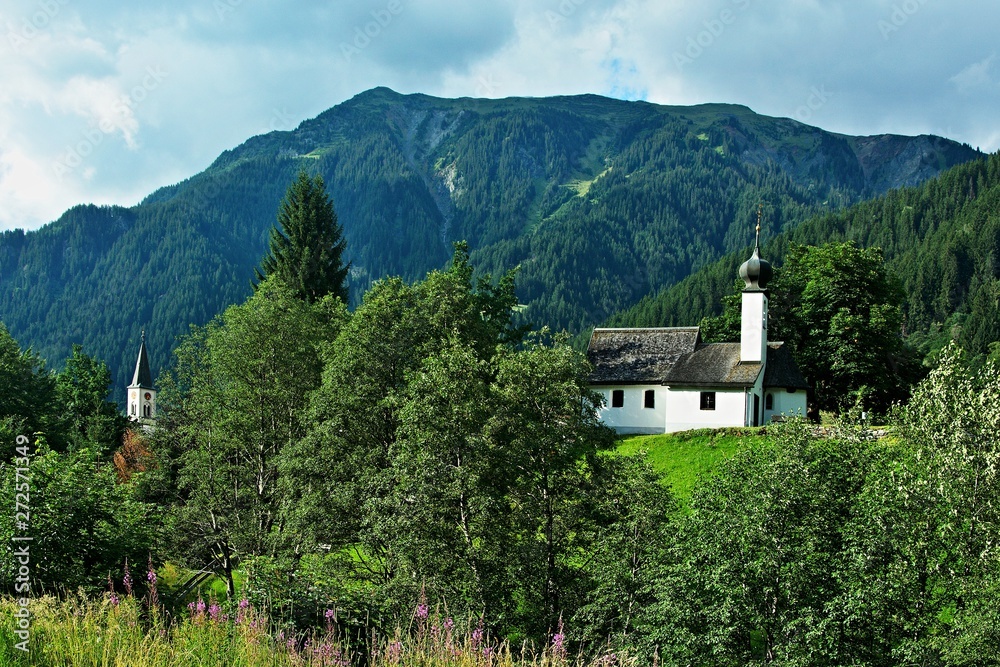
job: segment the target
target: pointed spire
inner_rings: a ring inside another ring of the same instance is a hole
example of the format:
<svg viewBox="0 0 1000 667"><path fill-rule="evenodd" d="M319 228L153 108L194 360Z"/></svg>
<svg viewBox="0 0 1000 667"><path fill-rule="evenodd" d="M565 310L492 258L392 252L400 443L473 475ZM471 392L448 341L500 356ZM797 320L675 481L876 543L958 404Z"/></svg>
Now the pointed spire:
<svg viewBox="0 0 1000 667"><path fill-rule="evenodd" d="M746 290L753 291L761 291L766 289L767 284L770 280L773 272L770 263L760 257L759 243L760 237L762 209L762 202L758 208L758 216L755 233L755 245L751 258L742 264L739 270L739 275L746 283Z"/></svg>
<svg viewBox="0 0 1000 667"><path fill-rule="evenodd" d="M137 360L132 382L130 386L152 389L153 387L149 362L145 344L145 334L142 330L140 348Z"/></svg>
<svg viewBox="0 0 1000 667"><path fill-rule="evenodd" d="M755 245L755 252L759 255L759 242L761 227L762 210L763 204L762 202L759 202L756 228Z"/></svg>

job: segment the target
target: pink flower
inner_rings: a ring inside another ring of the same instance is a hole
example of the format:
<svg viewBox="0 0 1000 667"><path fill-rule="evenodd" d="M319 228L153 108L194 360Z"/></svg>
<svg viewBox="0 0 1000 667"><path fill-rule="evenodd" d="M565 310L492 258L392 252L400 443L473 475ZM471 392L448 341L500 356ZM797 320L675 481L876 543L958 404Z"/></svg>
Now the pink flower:
<svg viewBox="0 0 1000 667"><path fill-rule="evenodd" d="M559 660L565 660L566 656L566 648L564 644L565 638L563 630L563 623L562 618L560 618L557 633L552 638L551 643L553 656Z"/></svg>
<svg viewBox="0 0 1000 667"><path fill-rule="evenodd" d="M133 582L128 563L126 558L124 568L123 585L125 589L127 595L132 596L132 590Z"/></svg>
<svg viewBox="0 0 1000 667"><path fill-rule="evenodd" d="M422 603L417 606L416 611L416 616L421 619L427 619L429 612L428 606Z"/></svg>

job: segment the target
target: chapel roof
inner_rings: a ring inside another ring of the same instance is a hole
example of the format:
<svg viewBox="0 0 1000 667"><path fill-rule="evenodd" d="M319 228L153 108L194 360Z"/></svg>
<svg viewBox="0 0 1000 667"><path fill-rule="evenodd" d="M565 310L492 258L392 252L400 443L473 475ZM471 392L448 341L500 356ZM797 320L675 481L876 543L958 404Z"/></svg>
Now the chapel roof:
<svg viewBox="0 0 1000 667"><path fill-rule="evenodd" d="M589 380L595 384L638 384L659 383L670 368L682 356L695 351L700 343L700 332L698 327L595 329L588 347L587 356L594 369Z"/></svg>
<svg viewBox="0 0 1000 667"><path fill-rule="evenodd" d="M650 329L595 329L588 348L587 356L594 369L589 378L592 384L659 384L683 387L742 388L754 386L765 364L759 363L740 363L740 343L701 344L699 327ZM765 388L808 389L807 384L788 349L782 342L770 342L768 346L767 361L763 384Z"/></svg>
<svg viewBox="0 0 1000 667"><path fill-rule="evenodd" d="M740 363L741 347L739 343L716 343L706 345L681 357L667 371L662 380L663 384L674 386L739 387L748 387L754 385L764 365L760 363Z"/></svg>
<svg viewBox="0 0 1000 667"><path fill-rule="evenodd" d="M781 342L768 343L767 364L764 377L764 388L809 389L809 385L792 356L790 349Z"/></svg>

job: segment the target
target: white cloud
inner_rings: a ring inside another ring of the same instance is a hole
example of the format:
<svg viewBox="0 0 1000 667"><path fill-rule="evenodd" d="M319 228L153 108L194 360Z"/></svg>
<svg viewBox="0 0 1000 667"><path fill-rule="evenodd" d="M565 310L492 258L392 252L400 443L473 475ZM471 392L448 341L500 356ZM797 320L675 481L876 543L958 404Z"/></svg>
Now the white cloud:
<svg viewBox="0 0 1000 667"><path fill-rule="evenodd" d="M240 0L178 0L174 3L126 4L104 0L28 3L0 0L0 227L38 227L77 202L132 204L155 188L199 172L221 152L260 132L289 128L362 91L382 84L403 92L488 97L593 93L671 104L733 101L770 115L795 117L807 108L811 124L851 134L934 132L990 150L1000 148L995 110L1000 103L995 57L982 49L991 44L1000 9L992 0L946 3L921 0L899 15L900 0L848 3L825 0L712 0L704 4L680 0L503 0L483 5L447 0L370 0L293 7ZM881 22L894 28L886 38Z"/></svg>
<svg viewBox="0 0 1000 667"><path fill-rule="evenodd" d="M981 61L971 64L949 79L961 93L974 93L982 89L996 88L997 84L993 72L997 54L993 54Z"/></svg>

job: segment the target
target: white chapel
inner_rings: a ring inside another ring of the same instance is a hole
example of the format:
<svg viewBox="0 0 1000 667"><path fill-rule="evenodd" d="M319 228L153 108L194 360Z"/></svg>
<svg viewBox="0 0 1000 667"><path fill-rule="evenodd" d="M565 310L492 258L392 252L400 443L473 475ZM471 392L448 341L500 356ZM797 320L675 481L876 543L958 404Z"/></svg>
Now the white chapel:
<svg viewBox="0 0 1000 667"><path fill-rule="evenodd" d="M706 428L761 425L776 418L806 415L808 385L784 343L768 341L768 283L772 276L772 266L759 256L759 223L753 255L740 267L739 274L745 283L742 298L740 343L702 343L699 327L641 328L599 328L594 330L586 353L594 369L590 377L591 387L604 394L605 404L599 415L603 422L621 434L652 434Z"/></svg>

